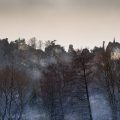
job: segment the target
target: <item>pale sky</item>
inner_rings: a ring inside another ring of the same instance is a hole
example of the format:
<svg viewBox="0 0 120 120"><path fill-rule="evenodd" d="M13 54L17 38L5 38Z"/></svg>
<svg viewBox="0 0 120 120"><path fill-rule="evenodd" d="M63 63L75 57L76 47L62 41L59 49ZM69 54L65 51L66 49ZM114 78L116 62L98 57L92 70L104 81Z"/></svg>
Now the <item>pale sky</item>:
<svg viewBox="0 0 120 120"><path fill-rule="evenodd" d="M96 45L96 46L100 46L102 45L102 41L113 41L113 38L116 37L116 41L120 42L120 0L0 0L0 38L4 38L8 36L9 40L14 40L20 37L23 38L29 39L32 37L36 37L36 38L44 41L45 40L57 40L57 43L61 44L67 48L69 44L73 44L75 48L87 47L92 48Z"/></svg>

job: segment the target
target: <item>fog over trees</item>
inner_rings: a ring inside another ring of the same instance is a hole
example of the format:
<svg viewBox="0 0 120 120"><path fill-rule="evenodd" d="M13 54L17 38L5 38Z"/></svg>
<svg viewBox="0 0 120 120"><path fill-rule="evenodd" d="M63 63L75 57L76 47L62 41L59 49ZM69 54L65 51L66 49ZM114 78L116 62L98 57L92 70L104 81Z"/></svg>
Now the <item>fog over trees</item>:
<svg viewBox="0 0 120 120"><path fill-rule="evenodd" d="M105 47L105 43L103 40L103 45L100 47L95 46L94 49L89 50L88 48L80 49L74 49L74 46L70 44L67 52L62 45L56 44L56 40L43 42L42 40L37 40L35 37L30 39L26 44L26 39L18 39L14 41L8 42L8 39L1 39L0 42L0 120L120 120L120 43L116 42L115 39L111 42L109 42Z"/></svg>

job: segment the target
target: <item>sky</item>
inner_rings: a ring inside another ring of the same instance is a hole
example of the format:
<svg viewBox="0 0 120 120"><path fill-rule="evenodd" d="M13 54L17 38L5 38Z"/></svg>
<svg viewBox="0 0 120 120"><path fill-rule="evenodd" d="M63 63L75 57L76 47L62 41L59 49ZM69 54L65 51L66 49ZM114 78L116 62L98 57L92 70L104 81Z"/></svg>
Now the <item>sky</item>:
<svg viewBox="0 0 120 120"><path fill-rule="evenodd" d="M24 38L29 39L33 37L37 37L36 38L44 41L49 40L57 40L57 42L66 48L67 48L69 44L73 44L75 49L76 48L81 48L85 47L92 48L95 46L102 46L102 41L106 41L106 45L108 41L113 41L114 37L116 38L116 41L120 42L120 0L0 0L0 38L9 38L9 40L14 40L19 38Z"/></svg>

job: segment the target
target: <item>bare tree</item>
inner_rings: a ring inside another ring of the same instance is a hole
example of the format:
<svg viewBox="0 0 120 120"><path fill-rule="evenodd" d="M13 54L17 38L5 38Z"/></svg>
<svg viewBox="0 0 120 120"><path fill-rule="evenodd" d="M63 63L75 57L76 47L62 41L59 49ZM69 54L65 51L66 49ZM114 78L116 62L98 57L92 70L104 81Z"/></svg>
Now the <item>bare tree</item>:
<svg viewBox="0 0 120 120"><path fill-rule="evenodd" d="M36 49L36 45L37 47L36 43L37 39L34 37L29 40L29 44L32 48Z"/></svg>
<svg viewBox="0 0 120 120"><path fill-rule="evenodd" d="M82 49L84 50L79 50L77 51L77 55L74 61L75 72L78 73L75 75L80 76L79 78L80 84L79 82L80 86L80 90L82 90L79 92L83 92L83 95L87 97L83 97L82 99L82 95L80 99L82 100L83 99L85 105L84 108L86 108L86 112L84 110L84 112L82 110L83 118L81 119L88 119L93 120L92 115L92 113L90 103L89 91L88 84L88 80L90 73L91 75L90 66L90 60L92 56L89 52L89 50L87 49ZM88 114L84 114L86 113L87 113Z"/></svg>
<svg viewBox="0 0 120 120"><path fill-rule="evenodd" d="M39 40L38 43L38 48L41 49L43 48L43 44L42 40Z"/></svg>
<svg viewBox="0 0 120 120"><path fill-rule="evenodd" d="M48 72L46 73L44 73L44 77L45 75L44 79L41 83L41 92L44 104L44 105L50 116L50 119L53 120L64 120L63 104L62 101L62 87L61 83L62 84L60 80L62 78L60 78L57 70L55 65L50 65L48 68Z"/></svg>
<svg viewBox="0 0 120 120"><path fill-rule="evenodd" d="M41 83L41 94L43 101L44 108L48 113L50 117L50 120L56 120L55 115L55 85L54 72L52 71L51 70L50 66L48 69L50 69L50 71L46 73L43 74L45 74L45 78Z"/></svg>
<svg viewBox="0 0 120 120"><path fill-rule="evenodd" d="M105 77L106 85L106 87L107 91L110 104L112 112L112 120L117 120L117 103L115 93L116 86L115 88L115 82L113 74L113 65L109 51L105 51L104 50L102 59L103 63L103 69Z"/></svg>
<svg viewBox="0 0 120 120"><path fill-rule="evenodd" d="M47 51L51 54L47 56L51 57L55 59L55 63L50 64L47 68L47 72L44 73L44 79L41 84L42 85L41 87L41 91L43 98L44 104L47 108L50 115L50 119L53 120L64 120L64 115L63 104L63 100L62 102L63 97L62 95L63 91L62 91L64 84L63 86L64 74L64 69L63 65L64 66L62 62L60 57L62 53L63 49L59 46L55 45L54 40L48 47L46 51ZM48 50L49 48L49 51Z"/></svg>
<svg viewBox="0 0 120 120"><path fill-rule="evenodd" d="M0 110L1 116L1 120L9 119L10 120L14 119L17 120L21 120L22 118L23 110L25 105L26 97L28 82L25 76L23 77L20 73L15 71L15 69L12 69L8 67L4 69L5 70L0 71L0 92L1 96L0 101L1 106Z"/></svg>

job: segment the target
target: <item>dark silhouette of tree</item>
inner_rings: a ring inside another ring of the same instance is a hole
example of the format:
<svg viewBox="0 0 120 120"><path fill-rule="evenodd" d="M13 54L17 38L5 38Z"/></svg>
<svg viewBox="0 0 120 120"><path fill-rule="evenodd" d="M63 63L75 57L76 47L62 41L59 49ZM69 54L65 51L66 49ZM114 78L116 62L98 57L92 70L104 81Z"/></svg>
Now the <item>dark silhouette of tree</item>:
<svg viewBox="0 0 120 120"><path fill-rule="evenodd" d="M36 41L37 43L37 39L34 37L29 40L29 45L34 49L36 49L37 45Z"/></svg>
<svg viewBox="0 0 120 120"><path fill-rule="evenodd" d="M47 70L48 71L44 73L45 79L44 79L41 87L43 99L45 99L42 101L46 102L44 104L47 108L49 112L51 120L64 120L64 115L63 104L62 100L63 98L62 94L63 94L62 90L64 85L63 83L64 79L64 61L62 61L61 56L62 58L62 54L64 54L64 49L58 45L55 45L54 41L53 43L52 43L48 46L47 47L45 50L48 56L53 57L55 59L55 63L52 63L52 64L48 66ZM46 105L47 103L47 107Z"/></svg>
<svg viewBox="0 0 120 120"><path fill-rule="evenodd" d="M1 96L0 101L1 106L0 111L1 118L0 119L3 120L10 119L21 120L22 118L23 111L26 103L26 97L28 82L27 77L24 76L24 77L18 72L14 71L16 70L12 68L12 70L10 67L6 67L4 70L0 71L0 92Z"/></svg>
<svg viewBox="0 0 120 120"><path fill-rule="evenodd" d="M60 77L57 72L56 66L54 65L52 65L48 67L48 71L49 72L45 73L45 78L41 83L41 92L44 104L45 109L47 110L50 116L50 119L53 120L64 120L63 106L62 103L63 105L62 100L62 95L61 91L62 87L61 89L62 85L61 87Z"/></svg>
<svg viewBox="0 0 120 120"><path fill-rule="evenodd" d="M77 53L77 55L74 61L75 61L75 67L77 70L77 72L80 77L80 81L81 81L80 85L82 89L80 92L82 93L82 91L84 96L83 98L83 102L84 100L85 104L84 108L86 108L86 113L84 110L83 115L83 119L88 119L93 120L92 115L92 113L90 103L89 91L88 84L88 79L91 73L90 68L90 61L92 57L92 56L89 51L88 49L83 49L82 51L78 50Z"/></svg>
<svg viewBox="0 0 120 120"><path fill-rule="evenodd" d="M104 51L103 54L103 68L105 76L106 83L106 87L108 95L111 108L112 112L112 120L117 120L117 103L115 94L115 90L116 86L115 88L115 82L113 74L113 64L111 59L110 52L108 51Z"/></svg>

